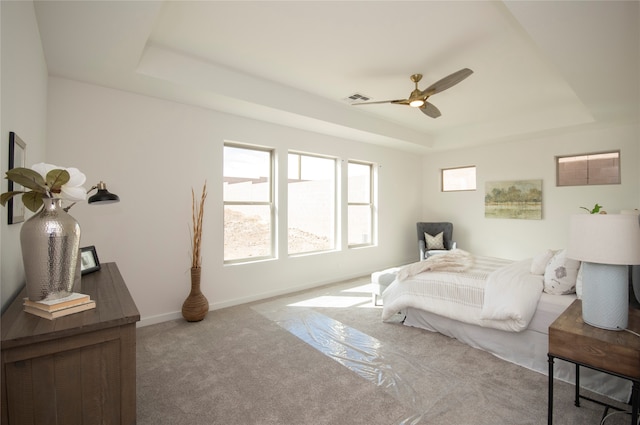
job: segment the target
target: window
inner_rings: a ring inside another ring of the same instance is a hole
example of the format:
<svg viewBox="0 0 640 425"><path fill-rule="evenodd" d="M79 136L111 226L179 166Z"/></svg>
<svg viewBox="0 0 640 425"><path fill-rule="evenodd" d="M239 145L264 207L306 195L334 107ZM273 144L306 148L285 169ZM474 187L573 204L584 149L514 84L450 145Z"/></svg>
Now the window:
<svg viewBox="0 0 640 425"><path fill-rule="evenodd" d="M570 156L566 156L556 157L557 181L557 186L595 185L616 184L620 184L620 151L608 152Z"/></svg>
<svg viewBox="0 0 640 425"><path fill-rule="evenodd" d="M336 159L306 154L289 152L288 159L288 250L289 255L331 250L335 248L336 220Z"/></svg>
<svg viewBox="0 0 640 425"><path fill-rule="evenodd" d="M228 144L224 145L223 181L224 217L224 262L235 262L274 257L274 233L273 172L273 152L269 149Z"/></svg>
<svg viewBox="0 0 640 425"><path fill-rule="evenodd" d="M454 191L465 191L476 190L476 166L466 166L468 167L463 167L443 169L441 171L442 192Z"/></svg>
<svg viewBox="0 0 640 425"><path fill-rule="evenodd" d="M373 242L374 205L373 200L373 165L368 163L349 161L348 166L348 243L349 247L354 247L371 245Z"/></svg>

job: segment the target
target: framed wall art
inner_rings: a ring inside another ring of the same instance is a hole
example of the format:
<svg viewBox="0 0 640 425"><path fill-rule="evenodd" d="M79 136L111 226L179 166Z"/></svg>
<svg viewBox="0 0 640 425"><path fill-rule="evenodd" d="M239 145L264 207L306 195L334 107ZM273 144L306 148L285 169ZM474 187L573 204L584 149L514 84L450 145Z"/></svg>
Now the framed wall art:
<svg viewBox="0 0 640 425"><path fill-rule="evenodd" d="M10 132L9 137L9 159L8 170L20 167L25 167L26 144L15 132ZM15 196L7 201L8 223L9 225L23 222L25 217L25 208L21 196ZM22 186L10 180L8 182L8 191L19 191L24 190Z"/></svg>
<svg viewBox="0 0 640 425"><path fill-rule="evenodd" d="M542 220L542 180L516 180L512 181L485 182L485 218L532 219Z"/></svg>

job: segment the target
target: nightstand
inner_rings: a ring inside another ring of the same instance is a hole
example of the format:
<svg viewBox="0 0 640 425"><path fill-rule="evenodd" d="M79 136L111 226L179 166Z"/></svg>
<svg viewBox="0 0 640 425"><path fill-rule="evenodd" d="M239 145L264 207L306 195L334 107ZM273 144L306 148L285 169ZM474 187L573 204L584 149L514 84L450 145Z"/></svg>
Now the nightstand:
<svg viewBox="0 0 640 425"><path fill-rule="evenodd" d="M630 380L633 384L631 399L632 403L631 414L631 423L637 425L640 393L640 337L625 331L614 331L597 328L584 323L582 319L582 304L581 300L575 300L552 324L549 328L549 376L548 409L548 424L552 425L553 409L553 375L554 359L558 358L576 364L575 406L579 406L580 398L585 399L612 408L617 409L605 403L580 395L579 370L582 366ZM630 308L628 329L640 334L640 310Z"/></svg>

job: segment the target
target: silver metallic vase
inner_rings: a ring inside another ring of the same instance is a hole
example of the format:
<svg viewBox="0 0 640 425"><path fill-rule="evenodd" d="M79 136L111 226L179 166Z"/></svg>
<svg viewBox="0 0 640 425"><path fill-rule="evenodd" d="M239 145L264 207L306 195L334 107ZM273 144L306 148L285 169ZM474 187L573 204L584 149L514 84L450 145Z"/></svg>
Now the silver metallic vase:
<svg viewBox="0 0 640 425"><path fill-rule="evenodd" d="M80 238L80 227L77 221L64 210L61 204L61 199L53 198L43 198L44 206L39 212L23 223L20 234L23 261L26 278L26 286L28 298L33 301L62 298L68 295L73 291L74 279L77 269Z"/></svg>

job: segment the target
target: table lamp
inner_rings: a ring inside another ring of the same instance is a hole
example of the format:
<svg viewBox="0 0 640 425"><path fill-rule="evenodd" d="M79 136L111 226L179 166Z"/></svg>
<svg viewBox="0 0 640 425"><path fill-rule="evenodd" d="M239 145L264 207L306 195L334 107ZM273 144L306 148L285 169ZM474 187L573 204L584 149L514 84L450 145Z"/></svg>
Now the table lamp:
<svg viewBox="0 0 640 425"><path fill-rule="evenodd" d="M101 180L99 183L91 187L87 192L87 194L97 189L97 193L88 198L88 204L106 204L119 202L119 196L115 194L109 192L106 188L106 184ZM78 202L74 202L63 209L67 212Z"/></svg>
<svg viewBox="0 0 640 425"><path fill-rule="evenodd" d="M106 185L104 182L100 181L97 185L93 186L88 192L97 189L97 193L88 198L88 204L93 204L97 203L104 204L110 203L119 202L119 196L111 193L106 189Z"/></svg>
<svg viewBox="0 0 640 425"><path fill-rule="evenodd" d="M640 265L640 225L638 216L629 214L579 214L571 216L567 257L582 261L582 301L583 321L591 326L611 330L623 330L628 326L629 292L629 265Z"/></svg>

